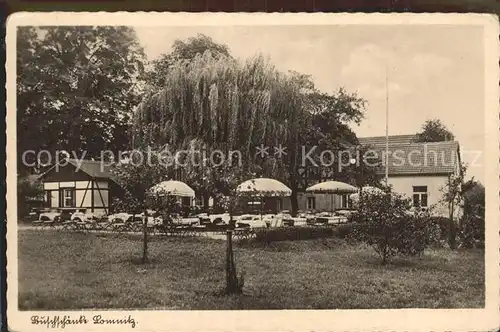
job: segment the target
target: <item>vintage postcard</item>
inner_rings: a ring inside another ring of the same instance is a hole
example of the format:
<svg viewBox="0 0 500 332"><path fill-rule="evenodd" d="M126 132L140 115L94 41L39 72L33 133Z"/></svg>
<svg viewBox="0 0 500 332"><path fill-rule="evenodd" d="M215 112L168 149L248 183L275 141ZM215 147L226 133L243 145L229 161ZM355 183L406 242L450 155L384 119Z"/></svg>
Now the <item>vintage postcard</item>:
<svg viewBox="0 0 500 332"><path fill-rule="evenodd" d="M7 23L7 190L8 324L12 331L70 330L75 331L483 331L498 329L499 287L499 224L498 17L484 14L388 14L102 13L17 13Z"/></svg>

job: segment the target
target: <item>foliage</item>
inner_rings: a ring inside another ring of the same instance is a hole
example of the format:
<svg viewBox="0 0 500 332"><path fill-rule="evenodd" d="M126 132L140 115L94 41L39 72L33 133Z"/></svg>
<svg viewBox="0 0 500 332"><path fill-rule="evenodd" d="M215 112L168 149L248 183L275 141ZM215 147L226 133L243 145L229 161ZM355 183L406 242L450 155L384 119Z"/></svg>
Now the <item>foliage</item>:
<svg viewBox="0 0 500 332"><path fill-rule="evenodd" d="M141 213L148 208L150 208L149 191L152 187L162 181L167 180L172 177L173 169L165 166L158 155L153 152L136 149L130 156L130 160L126 162L120 162L113 165L112 170L123 192L122 197L115 197L115 205L117 208L130 213ZM145 156L149 156L150 162L145 162ZM156 200L152 202L160 202Z"/></svg>
<svg viewBox="0 0 500 332"><path fill-rule="evenodd" d="M183 60L193 60L198 55L202 55L206 52L210 52L213 57L218 58L222 56L226 57L230 57L229 48L225 45L216 43L209 37L203 34L199 34L195 37L188 38L186 41L180 40L173 41L172 52L168 54L163 54L157 59L153 60L144 75L144 79L151 90L159 90L164 86L166 82L165 80L171 67L178 61Z"/></svg>
<svg viewBox="0 0 500 332"><path fill-rule="evenodd" d="M454 140L454 136L450 130L438 119L431 120L427 120L422 126L422 131L417 134L417 142L433 142L450 141Z"/></svg>
<svg viewBox="0 0 500 332"><path fill-rule="evenodd" d="M464 212L459 224L460 246L469 248L477 246L481 247L484 246L485 234L485 189L483 185L473 179L471 179L462 185L464 201L463 208Z"/></svg>
<svg viewBox="0 0 500 332"><path fill-rule="evenodd" d="M33 179L34 178L29 176L27 177L18 177L17 184L17 191L19 199L34 198L38 198L43 192L43 187L40 181Z"/></svg>
<svg viewBox="0 0 500 332"><path fill-rule="evenodd" d="M361 241L373 247L382 260L383 265L393 256L399 255L406 256L412 256L422 254L425 248L432 244L436 237L434 228L431 225L429 213L412 211L411 201L402 195L393 192L389 192L385 194L375 195L369 195L362 200L362 205L357 212L355 218L359 222L359 227L355 227L350 237L356 240Z"/></svg>
<svg viewBox="0 0 500 332"><path fill-rule="evenodd" d="M58 150L72 151L81 156L85 152L85 158L99 157L103 150L117 151L127 146L127 135L128 123L133 109L139 100L138 78L143 70L144 55L132 28L117 26L84 26L34 27L18 27L17 40L17 128L24 133L17 136L19 156L26 150L47 150L52 153ZM19 162L19 167L23 168L23 163ZM27 162L35 162L34 158Z"/></svg>
<svg viewBox="0 0 500 332"><path fill-rule="evenodd" d="M134 214L146 213L143 224L143 255L142 262L147 263L148 231L147 232L148 213L148 209L156 210L156 213L162 215L168 223L170 211L166 209L177 209L176 204L168 197L167 193L157 192L153 196L149 190L155 185L170 178L175 170L169 167L165 160L162 160L163 156L151 151L134 150L130 157L126 163L120 162L115 164L112 169L122 190L121 196L114 199L114 206L122 211Z"/></svg>
<svg viewBox="0 0 500 332"><path fill-rule="evenodd" d="M342 89L332 94L321 93L315 87L310 77L295 72L281 73L263 56L256 56L242 63L219 51L215 55L211 52L188 52L190 61L179 59L169 64L160 89L154 89L145 97L136 114L133 134L134 146L143 146L152 142L157 145L166 145L174 151L189 148L194 140L209 153L216 150L240 152L243 163L259 169L259 173L286 182L291 187L296 199L301 147L321 144L321 148L339 150L343 141L357 142L355 135L348 126L350 122L360 123L364 109L364 101L354 94L349 94ZM198 187L214 189L220 177L203 174L196 182ZM261 145L271 147L270 155L263 158L257 156L255 148ZM273 148L280 145L286 149L286 156L272 158ZM174 50L170 57L178 58Z"/></svg>
<svg viewBox="0 0 500 332"><path fill-rule="evenodd" d="M464 215L476 215L484 218L485 212L485 189L483 185L479 182L474 180L475 179L471 179L463 184L462 188L464 203Z"/></svg>
<svg viewBox="0 0 500 332"><path fill-rule="evenodd" d="M432 216L431 219L431 223L436 226L433 226L438 229L439 229L439 233L440 235L439 240L442 241L448 242L449 238L450 226L450 221L449 217L439 216Z"/></svg>
<svg viewBox="0 0 500 332"><path fill-rule="evenodd" d="M40 198L40 196L44 193L42 183L37 180L33 179L33 176L19 177L18 175L17 186L17 191L18 213L21 215L28 213L26 203L28 199L36 198Z"/></svg>

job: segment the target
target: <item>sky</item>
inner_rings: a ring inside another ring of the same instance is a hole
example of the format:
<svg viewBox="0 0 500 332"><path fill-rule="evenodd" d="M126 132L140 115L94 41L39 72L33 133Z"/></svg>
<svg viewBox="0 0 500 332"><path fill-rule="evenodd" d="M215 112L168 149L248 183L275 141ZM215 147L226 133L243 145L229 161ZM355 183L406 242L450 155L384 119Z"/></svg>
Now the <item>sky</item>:
<svg viewBox="0 0 500 332"><path fill-rule="evenodd" d="M386 113L386 99L388 100L389 118L389 134L415 134L426 120L438 118L451 130L460 144L462 159L469 164L468 179L472 176L483 182L484 120L484 61L483 32L481 26L423 25L392 26L347 25L311 26L272 26L148 27L136 27L136 33L150 61L169 51L175 39L186 39L201 33L211 37L215 42L226 44L233 56L243 60L259 53L269 56L272 63L281 71L293 70L310 75L319 89L330 93L343 86L348 92L354 92L367 101L365 118L359 126L352 126L358 137L385 135Z"/></svg>

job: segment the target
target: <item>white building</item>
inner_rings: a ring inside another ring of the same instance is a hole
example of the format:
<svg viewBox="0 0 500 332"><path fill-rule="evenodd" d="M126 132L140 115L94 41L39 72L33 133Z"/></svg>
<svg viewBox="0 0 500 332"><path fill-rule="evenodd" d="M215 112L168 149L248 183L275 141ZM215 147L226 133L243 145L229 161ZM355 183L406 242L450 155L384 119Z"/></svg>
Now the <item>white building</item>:
<svg viewBox="0 0 500 332"><path fill-rule="evenodd" d="M459 143L455 141L448 141L428 143L416 143L416 135L389 135L388 182L395 192L404 194L413 199L414 206L423 207L433 207L436 215L449 216L449 206L442 202L443 190L449 177L461 171L460 165L461 161ZM372 137L359 138L359 143L370 151L371 155L380 158L383 165L376 170L382 175L385 175L386 136ZM460 215L458 206L455 210Z"/></svg>

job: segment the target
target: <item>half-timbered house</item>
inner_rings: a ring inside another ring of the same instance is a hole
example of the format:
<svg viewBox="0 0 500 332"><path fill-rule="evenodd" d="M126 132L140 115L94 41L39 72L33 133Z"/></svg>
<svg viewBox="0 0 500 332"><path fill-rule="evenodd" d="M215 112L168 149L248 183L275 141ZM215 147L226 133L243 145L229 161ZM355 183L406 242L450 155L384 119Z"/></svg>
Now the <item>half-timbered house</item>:
<svg viewBox="0 0 500 332"><path fill-rule="evenodd" d="M70 211L83 210L99 215L109 214L112 209L111 202L113 198L120 194L120 188L117 183L114 175L106 164L99 161L70 159L66 159L55 165L42 175L40 179L43 183L45 205L50 208L57 208Z"/></svg>

